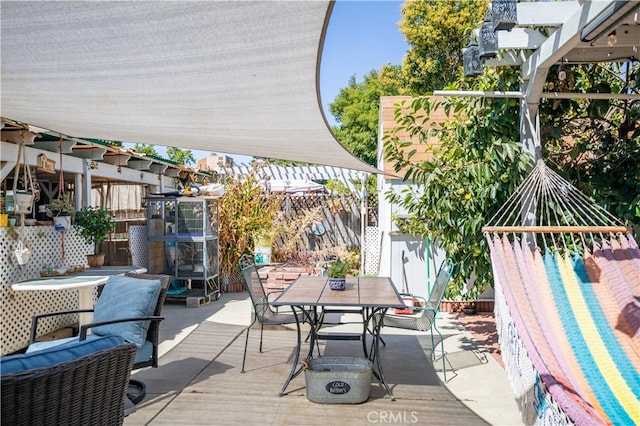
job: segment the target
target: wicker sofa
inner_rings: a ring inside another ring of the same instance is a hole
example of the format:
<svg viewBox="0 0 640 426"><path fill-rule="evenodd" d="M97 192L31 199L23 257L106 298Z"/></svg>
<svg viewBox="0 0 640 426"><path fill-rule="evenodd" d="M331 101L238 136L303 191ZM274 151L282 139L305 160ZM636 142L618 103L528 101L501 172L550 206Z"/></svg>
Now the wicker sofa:
<svg viewBox="0 0 640 426"><path fill-rule="evenodd" d="M103 338L69 344L27 354L8 356L0 359L1 377L1 423L8 425L119 425L123 423L124 415L124 400L136 350L136 346L117 336L108 336Z"/></svg>

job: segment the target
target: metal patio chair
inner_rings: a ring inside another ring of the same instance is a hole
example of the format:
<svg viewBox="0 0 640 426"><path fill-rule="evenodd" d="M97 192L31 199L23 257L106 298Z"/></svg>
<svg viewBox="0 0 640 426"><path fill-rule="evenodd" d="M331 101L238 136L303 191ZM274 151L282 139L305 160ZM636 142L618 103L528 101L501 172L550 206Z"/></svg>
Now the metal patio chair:
<svg viewBox="0 0 640 426"><path fill-rule="evenodd" d="M252 321L247 329L245 343L242 366L241 372L245 373L245 366L247 349L250 330L256 322L260 322L260 342L259 351L262 352L263 331L265 325L275 325L296 324L296 314L288 314L278 313L271 305L269 301L269 295L284 290L277 290L272 292L266 293L262 282L259 276L257 267L256 267L253 256L245 254L240 257L238 262L253 306L253 316ZM298 336L298 341L300 340L300 336ZM300 333L299 327L297 332Z"/></svg>
<svg viewBox="0 0 640 426"><path fill-rule="evenodd" d="M441 301L454 269L454 265L451 259L446 259L441 265L436 277L435 282L430 292L428 299L411 294L401 294L401 296L407 296L412 297L419 302L419 306L414 306L408 307L413 313L405 314L387 313L383 318L382 323L383 327L389 327L414 330L419 331L430 331L432 347L432 359L436 361L435 352L435 343L433 331L435 330L439 336L442 354L443 374L446 383L446 371L445 360L444 339L436 324L437 315Z"/></svg>

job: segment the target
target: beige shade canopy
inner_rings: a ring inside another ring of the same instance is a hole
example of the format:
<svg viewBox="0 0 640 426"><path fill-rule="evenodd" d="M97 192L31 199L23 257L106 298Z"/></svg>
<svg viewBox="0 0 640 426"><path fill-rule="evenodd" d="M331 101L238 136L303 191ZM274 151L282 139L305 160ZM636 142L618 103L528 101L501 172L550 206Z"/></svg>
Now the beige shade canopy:
<svg viewBox="0 0 640 426"><path fill-rule="evenodd" d="M282 159L369 171L375 170L346 151L333 136L322 111L318 85L324 34L332 7L331 1L235 1L21 2L1 2L2 54L2 117L75 137L123 141Z"/></svg>

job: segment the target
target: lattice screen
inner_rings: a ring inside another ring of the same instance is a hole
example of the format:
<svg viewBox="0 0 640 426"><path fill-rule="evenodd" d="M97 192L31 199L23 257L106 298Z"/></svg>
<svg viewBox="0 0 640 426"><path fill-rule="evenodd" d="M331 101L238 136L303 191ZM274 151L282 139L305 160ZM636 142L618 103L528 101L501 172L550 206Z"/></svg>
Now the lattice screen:
<svg viewBox="0 0 640 426"><path fill-rule="evenodd" d="M365 258L364 273L367 274L377 274L379 270L379 262L381 238L380 228L376 226L366 227L365 234L365 238L363 250Z"/></svg>
<svg viewBox="0 0 640 426"><path fill-rule="evenodd" d="M16 292L11 289L11 284L36 277L46 264L56 268L64 266L86 265L86 254L91 253L91 248L73 229L62 233L58 232L51 226L29 226L23 228L19 227L13 228L17 231L23 232L25 237L31 244L32 255L28 263L23 266L18 265L14 252L17 247L17 240L10 235L9 228L0 228L0 259L5 260L0 263L0 301L2 312L2 319L0 349L2 355L14 352L27 346L32 314L61 310L78 309L77 290L61 291L24 291ZM39 331L45 333L65 326L77 321L74 315L43 323ZM64 247L64 262L62 257Z"/></svg>
<svg viewBox="0 0 640 426"><path fill-rule="evenodd" d="M147 225L131 225L129 228L129 247L133 265L148 268L149 266L149 257L148 234Z"/></svg>

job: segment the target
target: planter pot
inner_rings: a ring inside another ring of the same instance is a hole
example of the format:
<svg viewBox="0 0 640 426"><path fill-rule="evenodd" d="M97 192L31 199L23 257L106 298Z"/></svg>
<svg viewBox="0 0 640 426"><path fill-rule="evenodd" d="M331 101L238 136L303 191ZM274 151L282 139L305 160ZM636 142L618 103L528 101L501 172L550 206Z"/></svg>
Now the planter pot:
<svg viewBox="0 0 640 426"><path fill-rule="evenodd" d="M474 315L477 313L477 309L476 306L467 306L469 307L465 307L462 309L464 314L469 315Z"/></svg>
<svg viewBox="0 0 640 426"><path fill-rule="evenodd" d="M328 281L331 290L341 291L345 289L345 285L346 279L344 278L329 278Z"/></svg>
<svg viewBox="0 0 640 426"><path fill-rule="evenodd" d="M34 196L34 192L18 191L14 195L15 213L22 213L27 214L31 213L33 204Z"/></svg>
<svg viewBox="0 0 640 426"><path fill-rule="evenodd" d="M71 228L71 216L69 215L59 215L53 217L54 226L57 231L63 231L67 230Z"/></svg>
<svg viewBox="0 0 640 426"><path fill-rule="evenodd" d="M100 254L87 255L87 262L90 268L99 268L103 266L104 265L105 255L104 253Z"/></svg>
<svg viewBox="0 0 640 426"><path fill-rule="evenodd" d="M255 258L255 262L257 265L260 264L270 264L271 262L271 247L256 247L255 250L254 254Z"/></svg>

